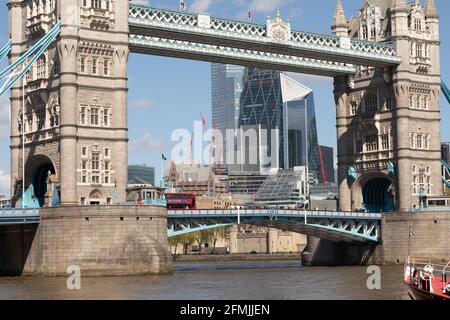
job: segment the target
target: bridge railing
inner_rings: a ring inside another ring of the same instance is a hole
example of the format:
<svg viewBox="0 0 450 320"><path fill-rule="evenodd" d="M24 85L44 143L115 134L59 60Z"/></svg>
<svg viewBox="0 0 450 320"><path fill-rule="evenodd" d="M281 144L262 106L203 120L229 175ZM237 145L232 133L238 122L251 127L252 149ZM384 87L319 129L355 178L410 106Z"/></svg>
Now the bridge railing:
<svg viewBox="0 0 450 320"><path fill-rule="evenodd" d="M168 210L169 215L174 217L189 216L193 217L198 216L209 216L213 217L226 216L284 216L298 217L319 218L341 218L364 219L381 220L383 214L377 213L345 212L321 211L310 211L288 210L264 209L233 209L229 210Z"/></svg>
<svg viewBox="0 0 450 320"><path fill-rule="evenodd" d="M172 27L177 28L181 26L190 27L198 27L205 30L225 32L229 35L237 35L241 36L246 35L251 36L255 41L259 38L266 38L268 34L267 25L262 25L246 22L242 22L199 14L185 13L165 9L161 9L135 4L131 4L129 11L130 22L134 24L162 23L168 28ZM395 45L385 42L374 42L338 36L296 30L292 30L290 36L289 41L293 45L302 44L300 45L317 46L329 50L344 49L360 54L376 55L383 59L387 59L393 63L400 63L400 58L397 57ZM189 30L194 31L194 29Z"/></svg>
<svg viewBox="0 0 450 320"><path fill-rule="evenodd" d="M19 215L31 215L36 216L34 215L39 215L39 211L38 209L18 208L0 208L0 217L8 215L8 216Z"/></svg>

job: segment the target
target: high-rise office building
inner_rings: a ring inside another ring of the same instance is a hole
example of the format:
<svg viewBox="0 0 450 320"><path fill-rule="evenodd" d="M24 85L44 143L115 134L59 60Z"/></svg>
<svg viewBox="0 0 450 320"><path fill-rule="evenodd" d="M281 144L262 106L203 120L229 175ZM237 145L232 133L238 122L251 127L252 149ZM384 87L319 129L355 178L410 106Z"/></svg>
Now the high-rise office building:
<svg viewBox="0 0 450 320"><path fill-rule="evenodd" d="M240 102L240 115L241 139L242 159L241 170L266 173L275 168L291 169L298 166L308 166L309 170L317 179L321 180L321 173L315 113L314 96L313 91L284 74L277 71L263 70L255 68L246 68L244 76L244 86ZM257 145L250 145L246 140L250 135L245 136L245 132L250 129L256 132ZM258 158L256 162L248 160Z"/></svg>
<svg viewBox="0 0 450 320"><path fill-rule="evenodd" d="M442 142L441 147L442 160L447 161L445 162L450 163L450 143L443 143Z"/></svg>
<svg viewBox="0 0 450 320"><path fill-rule="evenodd" d="M321 160L322 179L319 183L334 183L335 181L334 158L334 148L330 147L319 145L319 156Z"/></svg>
<svg viewBox="0 0 450 320"><path fill-rule="evenodd" d="M145 165L129 165L128 168L128 181L129 183L133 181L134 180L140 180L146 182L144 183L155 185L155 168L153 167L148 167L144 164Z"/></svg>
<svg viewBox="0 0 450 320"><path fill-rule="evenodd" d="M216 164L225 162L226 147L227 145L226 134L226 130L229 129L235 130L239 128L239 116L240 98L242 90L242 80L245 67L226 64L212 63L211 66L212 102L212 118L215 128L221 131L224 141L222 148L223 152L222 155L217 155L217 157L223 157L224 160L216 160ZM234 140L232 144L234 146Z"/></svg>

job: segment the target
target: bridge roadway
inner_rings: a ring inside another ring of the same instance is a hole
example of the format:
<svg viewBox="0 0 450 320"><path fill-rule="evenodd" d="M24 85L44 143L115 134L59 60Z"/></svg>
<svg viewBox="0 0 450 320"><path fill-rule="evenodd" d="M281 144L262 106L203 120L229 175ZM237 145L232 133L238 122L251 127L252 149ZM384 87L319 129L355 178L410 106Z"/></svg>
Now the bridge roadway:
<svg viewBox="0 0 450 320"><path fill-rule="evenodd" d="M339 212L323 211L305 211L293 210L261 209L241 210L238 209L234 210L168 210L168 236L171 237L208 229L239 224L249 224L268 227L310 235L338 242L354 242L363 243L378 242L382 233L380 229L381 224L382 214L378 213Z"/></svg>
<svg viewBox="0 0 450 320"><path fill-rule="evenodd" d="M243 224L250 224L306 234L338 242L354 242L363 243L378 242L380 238L380 229L382 214L370 213L337 212L323 211L308 211L288 210L262 209L241 210L168 210L168 237L172 237L215 228ZM0 209L0 226L5 225L40 224L39 209Z"/></svg>

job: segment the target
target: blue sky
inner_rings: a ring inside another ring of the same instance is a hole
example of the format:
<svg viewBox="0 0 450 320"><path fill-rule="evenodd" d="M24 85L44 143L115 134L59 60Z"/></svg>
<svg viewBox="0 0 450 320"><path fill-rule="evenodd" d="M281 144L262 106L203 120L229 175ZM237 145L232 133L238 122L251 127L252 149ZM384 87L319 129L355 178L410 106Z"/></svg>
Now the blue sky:
<svg viewBox="0 0 450 320"><path fill-rule="evenodd" d="M200 112L204 114L209 125L211 123L210 70L210 63L160 57L131 54L129 66L129 135L130 139L129 154L129 164L147 164L155 167L159 177L161 152L170 155L171 144L170 137L173 130L179 128L193 129L193 121L200 121ZM329 33L335 7L335 0L310 1L306 0L186 0L190 12L207 12L214 16L245 20L249 8L254 12L254 22L264 24L267 16L274 16L277 9L280 9L283 18L289 18L294 29L325 33ZM332 79L308 76L299 76L303 83L315 91L316 109L318 124L319 143L336 147L335 112L332 84ZM9 166L9 114L7 101L3 96L0 100L0 194L8 193ZM441 19L441 52L442 74L445 81L450 82L450 62L446 57L450 51L450 36L444 32L450 29L450 0L436 0ZM450 106L442 98L442 141L450 141ZM4 0L0 3L0 45L6 41L8 35L7 8ZM347 18L356 14L363 0L343 0ZM178 0L160 1L150 1L151 6L178 9Z"/></svg>

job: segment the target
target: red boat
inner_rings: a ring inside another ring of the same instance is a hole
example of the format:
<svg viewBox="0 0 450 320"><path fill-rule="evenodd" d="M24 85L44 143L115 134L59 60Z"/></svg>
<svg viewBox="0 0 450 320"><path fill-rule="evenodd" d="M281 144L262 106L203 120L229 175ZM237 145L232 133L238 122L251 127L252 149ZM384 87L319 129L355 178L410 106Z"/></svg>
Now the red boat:
<svg viewBox="0 0 450 320"><path fill-rule="evenodd" d="M410 297L414 300L445 300L450 301L450 261L421 258L408 258L408 259L405 265L404 274L404 279L405 283L408 287Z"/></svg>

